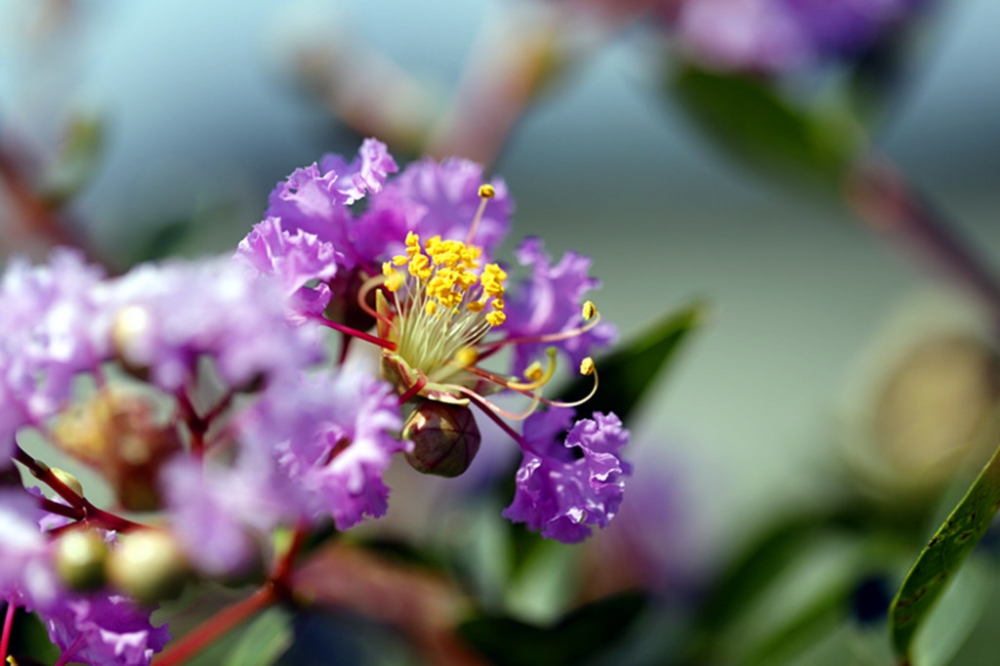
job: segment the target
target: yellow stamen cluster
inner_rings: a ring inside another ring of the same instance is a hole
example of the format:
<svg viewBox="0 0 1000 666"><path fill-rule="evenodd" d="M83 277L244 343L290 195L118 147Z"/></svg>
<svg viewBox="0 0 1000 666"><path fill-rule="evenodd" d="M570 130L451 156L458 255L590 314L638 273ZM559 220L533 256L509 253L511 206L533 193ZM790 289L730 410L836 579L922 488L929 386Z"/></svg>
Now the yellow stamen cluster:
<svg viewBox="0 0 1000 666"><path fill-rule="evenodd" d="M480 248L455 240L442 240L439 235L428 239L422 249L418 234L409 231L406 240L406 255L396 255L390 262L383 263L383 272L386 277L385 287L392 292L399 290L405 282L405 277L396 269L406 266L408 274L417 279L419 286L426 295L423 306L426 315L434 315L442 308L454 314L464 301L466 309L474 313L483 312L488 302L492 310L485 315L485 320L493 327L503 323L505 319L503 296L505 292L504 283L508 275L496 264L489 264L484 267L481 276L474 272L479 266ZM482 286L482 294L477 298L470 298L470 292L477 284Z"/></svg>
<svg viewBox="0 0 1000 666"><path fill-rule="evenodd" d="M383 264L384 285L393 295L397 316L393 328L398 356L407 362L411 368L421 371L432 381L440 381L455 373L457 369L474 365L477 359L475 348L492 327L505 322L504 301L506 273L495 263L480 267L481 248L464 242L434 236L423 243L417 234L410 232L405 241L405 254L398 255Z"/></svg>

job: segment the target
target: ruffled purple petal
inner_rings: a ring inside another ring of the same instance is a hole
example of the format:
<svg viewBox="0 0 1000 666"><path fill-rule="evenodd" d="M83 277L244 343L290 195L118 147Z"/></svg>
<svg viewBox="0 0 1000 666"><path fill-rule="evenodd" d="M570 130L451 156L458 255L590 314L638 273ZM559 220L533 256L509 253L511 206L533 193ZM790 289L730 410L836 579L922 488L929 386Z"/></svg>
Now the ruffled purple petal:
<svg viewBox="0 0 1000 666"><path fill-rule="evenodd" d="M507 319L502 329L512 338L539 336L573 330L584 324L581 309L584 293L600 287L600 281L587 275L592 261L587 257L568 251L557 265L551 267L551 257L545 252L542 240L536 237L529 237L520 245L515 254L520 264L533 267L532 277L510 292L506 306ZM608 323L602 322L586 333L556 342L515 344L513 373L520 375L532 361L539 359L546 348L555 347L569 355L575 366L591 354L593 349L608 346L617 336L616 328Z"/></svg>
<svg viewBox="0 0 1000 666"><path fill-rule="evenodd" d="M235 258L247 264L259 274L271 277L280 285L288 302L290 317L299 322L310 316L320 315L329 302L331 295L330 289L326 282L334 277L337 271L338 257L332 244L320 240L314 235L299 229L292 233L282 228L281 219L269 217L256 225L247 237L239 244ZM310 281L320 281L315 287L306 286Z"/></svg>
<svg viewBox="0 0 1000 666"><path fill-rule="evenodd" d="M166 626L154 627L150 621L151 609L142 609L126 597L105 592L100 592L80 597L67 597L54 607L40 613L49 633L50 639L64 651L71 654L70 662L79 662L104 666L148 666L154 654L162 649L171 638Z"/></svg>
<svg viewBox="0 0 1000 666"><path fill-rule="evenodd" d="M525 422L524 435L527 445L520 468L516 476L516 492L513 502L502 514L511 521L525 523L529 529L541 532L542 536L566 543L580 542L592 533L592 526L605 527L615 515L622 500L625 476L631 473L631 467L621 459L620 451L628 442L629 434L615 415L594 414L594 419L582 419L571 427L562 447L556 439L572 422L573 410L557 408L530 416Z"/></svg>
<svg viewBox="0 0 1000 666"><path fill-rule="evenodd" d="M299 382L298 389L279 396L260 408L268 413L262 420L286 424L286 437L270 437L281 442L277 447L281 467L297 490L305 513L313 519L331 516L339 529L346 529L360 522L364 516L381 517L387 509L388 488L381 481L394 453L408 449L412 444L398 440L395 434L402 425L397 397L389 386L355 364L349 364L336 374L323 373ZM256 427L257 432L266 432L267 428Z"/></svg>
<svg viewBox="0 0 1000 666"><path fill-rule="evenodd" d="M378 192L388 175L398 169L383 143L368 138L363 144L357 157L349 165L338 155L327 155L322 158L320 167L315 164L295 170L285 182L279 183L271 193L265 217L280 218L283 230L301 230L333 245L341 255L339 260L346 269L353 268L357 261L351 242L351 230L355 223L349 205L368 193Z"/></svg>
<svg viewBox="0 0 1000 666"><path fill-rule="evenodd" d="M439 163L427 158L410 164L378 194L372 197L369 209L353 230L353 242L359 257L368 262L378 262L402 251L407 232L413 231L425 239L437 235L447 239L465 240L480 203L479 188L484 182L482 166L461 158L448 158ZM473 240L488 255L492 254L508 232L513 205L504 180L497 178L491 182L497 194L489 200Z"/></svg>

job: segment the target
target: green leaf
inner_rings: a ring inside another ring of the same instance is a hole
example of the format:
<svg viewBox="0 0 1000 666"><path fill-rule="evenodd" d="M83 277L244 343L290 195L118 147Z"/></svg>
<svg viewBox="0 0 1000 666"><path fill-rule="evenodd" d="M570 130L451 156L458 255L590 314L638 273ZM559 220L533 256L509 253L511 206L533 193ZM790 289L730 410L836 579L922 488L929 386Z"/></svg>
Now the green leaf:
<svg viewBox="0 0 1000 666"><path fill-rule="evenodd" d="M599 389L593 398L584 405L588 412L613 412L625 422L653 384L655 379L667 368L688 336L704 322L707 306L703 303L697 302L669 315L639 337L616 351L598 360L596 364L599 375ZM558 395L557 400L572 400L584 395L591 389L592 377L580 377Z"/></svg>
<svg viewBox="0 0 1000 666"><path fill-rule="evenodd" d="M292 619L289 610L275 606L264 611L246 627L233 649L228 654L222 666L271 666L290 648L293 638Z"/></svg>
<svg viewBox="0 0 1000 666"><path fill-rule="evenodd" d="M837 187L846 168L859 154L864 145L862 129L850 115L835 108L801 108L794 105L773 86L764 80L746 75L708 72L692 66L685 66L676 72L670 86L682 106L703 130L724 149L754 166L828 187Z"/></svg>
<svg viewBox="0 0 1000 666"><path fill-rule="evenodd" d="M916 634L936 602L966 559L986 533L1000 505L1000 449L998 449L979 475L965 496L927 544L908 573L893 602L890 611L890 630L894 647L903 665L912 663L912 645Z"/></svg>
<svg viewBox="0 0 1000 666"><path fill-rule="evenodd" d="M59 207L84 188L96 174L104 144L104 122L100 117L80 115L71 118L62 148L53 165L44 176L39 195L52 206Z"/></svg>
<svg viewBox="0 0 1000 666"><path fill-rule="evenodd" d="M577 664L609 648L622 639L648 604L646 597L638 593L624 593L602 599L583 606L567 616L555 626L546 629L501 616L484 616L465 623L458 629L464 639L497 666L567 666Z"/></svg>

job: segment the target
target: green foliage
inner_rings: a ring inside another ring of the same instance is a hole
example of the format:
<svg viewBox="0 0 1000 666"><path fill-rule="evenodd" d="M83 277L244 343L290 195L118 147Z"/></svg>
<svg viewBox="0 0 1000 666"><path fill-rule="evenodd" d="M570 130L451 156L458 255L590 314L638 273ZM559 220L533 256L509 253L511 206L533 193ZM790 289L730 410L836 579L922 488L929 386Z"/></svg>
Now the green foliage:
<svg viewBox="0 0 1000 666"><path fill-rule="evenodd" d="M752 167L759 167L780 175L810 182L828 189L835 189L848 166L859 156L864 145L863 132L851 115L831 107L803 108L792 103L771 83L748 75L713 73L689 65L678 69L668 86L692 119L721 147Z"/></svg>
<svg viewBox="0 0 1000 666"><path fill-rule="evenodd" d="M40 196L51 206L60 207L89 184L97 172L103 152L105 128L103 119L98 116L85 116L81 115L71 118L66 131L66 135L60 152L52 166L45 175L40 190Z"/></svg>
<svg viewBox="0 0 1000 666"><path fill-rule="evenodd" d="M627 425L629 418L661 374L667 371L684 341L702 324L705 318L707 307L704 303L696 302L670 314L637 338L610 354L599 359L596 364L601 384L596 394L585 406L588 412L615 412ZM592 377L580 377L557 396L557 400L571 400L587 394L592 383Z"/></svg>
<svg viewBox="0 0 1000 666"><path fill-rule="evenodd" d="M916 633L956 573L987 531L1000 505L1000 449L998 449L979 475L965 496L940 527L922 551L907 575L892 604L890 615L890 627L893 645L903 664L912 663L912 647Z"/></svg>
<svg viewBox="0 0 1000 666"><path fill-rule="evenodd" d="M278 606L273 606L264 611L247 626L233 648L227 655L222 666L271 666L288 650L293 640L292 619L290 611Z"/></svg>
<svg viewBox="0 0 1000 666"><path fill-rule="evenodd" d="M542 628L503 616L485 616L465 622L459 630L464 639L497 666L549 666L574 665L611 648L624 637L647 605L647 598L637 593L624 593L596 601L581 607L550 628Z"/></svg>

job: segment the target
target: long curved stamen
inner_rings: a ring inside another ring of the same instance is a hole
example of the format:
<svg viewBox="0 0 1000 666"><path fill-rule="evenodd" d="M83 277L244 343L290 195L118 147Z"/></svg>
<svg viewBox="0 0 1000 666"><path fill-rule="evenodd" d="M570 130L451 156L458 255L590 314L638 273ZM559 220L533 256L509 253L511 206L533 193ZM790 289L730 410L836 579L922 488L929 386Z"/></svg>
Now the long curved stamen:
<svg viewBox="0 0 1000 666"><path fill-rule="evenodd" d="M533 382L527 383L509 382L507 387L515 390L520 389L531 391L538 389L546 385L551 379L554 374L556 365L555 357L557 352L554 348L550 348L547 352L549 358L548 367L545 373Z"/></svg>
<svg viewBox="0 0 1000 666"><path fill-rule="evenodd" d="M594 375L594 384L590 392L584 398L571 402L558 401L545 398L538 394L514 386L507 380L494 374L475 367L467 367L466 370L498 385L514 391L550 406L561 407L574 407L579 406L587 402L595 395L599 385L599 379L592 359L588 356L581 364L581 374L586 376Z"/></svg>
<svg viewBox="0 0 1000 666"><path fill-rule="evenodd" d="M497 412L492 409L490 404L475 393L470 396L470 401L478 407L506 433L525 451L532 453L541 457L541 453L532 446L516 431L501 418Z"/></svg>
<svg viewBox="0 0 1000 666"><path fill-rule="evenodd" d="M478 226L484 213L488 200L495 196L495 189L492 185L484 184L479 187L478 193L481 199L479 206L471 224L470 229L465 242L467 245L471 245L475 235Z"/></svg>
<svg viewBox="0 0 1000 666"><path fill-rule="evenodd" d="M376 288L383 285L386 279L385 275L376 275L365 280L359 289L357 299L359 307L370 316L394 329L394 323L389 319L379 313L368 305L367 300L368 295Z"/></svg>
<svg viewBox="0 0 1000 666"><path fill-rule="evenodd" d="M314 315L309 318L321 325L322 325L350 336L355 337L391 351L396 351L397 345L393 342L379 338L353 328L327 319L319 315Z"/></svg>
<svg viewBox="0 0 1000 666"><path fill-rule="evenodd" d="M481 358L491 355L503 347L516 344L549 343L573 338L584 334L591 330L600 322L601 316L592 302L588 301L584 303L582 310L584 318L588 321L583 326L567 331L556 333L535 336L513 337L495 341L480 343L482 348Z"/></svg>

